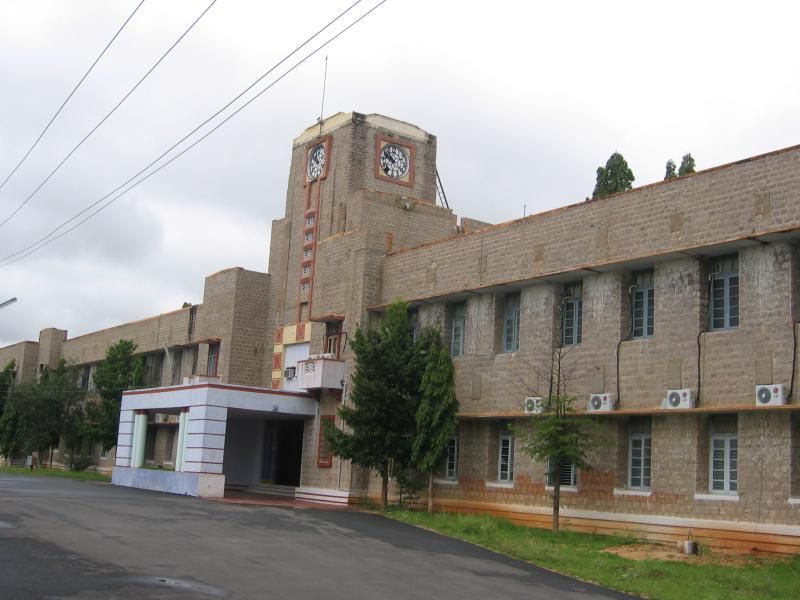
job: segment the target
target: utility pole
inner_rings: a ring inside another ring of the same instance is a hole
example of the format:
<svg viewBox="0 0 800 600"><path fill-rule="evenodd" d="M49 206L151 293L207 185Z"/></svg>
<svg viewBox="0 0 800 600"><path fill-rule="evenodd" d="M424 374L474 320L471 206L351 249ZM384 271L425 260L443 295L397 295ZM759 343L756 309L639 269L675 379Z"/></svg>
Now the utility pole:
<svg viewBox="0 0 800 600"><path fill-rule="evenodd" d="M10 299L1 303L0 304L0 309L4 308L16 302L18 298L14 297Z"/></svg>

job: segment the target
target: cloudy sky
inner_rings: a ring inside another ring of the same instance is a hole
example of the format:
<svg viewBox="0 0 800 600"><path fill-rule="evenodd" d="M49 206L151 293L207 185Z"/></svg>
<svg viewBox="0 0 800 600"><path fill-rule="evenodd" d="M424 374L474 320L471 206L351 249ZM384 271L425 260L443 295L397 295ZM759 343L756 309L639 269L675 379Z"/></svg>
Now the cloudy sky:
<svg viewBox="0 0 800 600"><path fill-rule="evenodd" d="M800 143L800 53L796 49L797 2L498 2L391 0L283 80L202 143L78 229L23 260L0 268L0 302L15 295L20 301L0 312L0 346L37 336L48 325L68 329L71 336L202 301L203 276L230 266L266 270L270 220L282 217L292 139L319 116L324 56L329 58L325 114L353 110L392 116L416 124L439 137L439 169L451 205L459 214L497 223L580 200L591 194L596 169L614 150L623 153L641 185L662 179L666 160L691 151L701 169ZM141 86L0 232L0 258L22 249L123 182L209 116L354 0L278 2L220 0ZM0 182L13 168L83 74L139 0L1 0L0 5ZM204 9L210 0L146 0L27 160L0 193L0 221L6 218L151 66ZM347 24L379 0L364 0L342 24Z"/></svg>

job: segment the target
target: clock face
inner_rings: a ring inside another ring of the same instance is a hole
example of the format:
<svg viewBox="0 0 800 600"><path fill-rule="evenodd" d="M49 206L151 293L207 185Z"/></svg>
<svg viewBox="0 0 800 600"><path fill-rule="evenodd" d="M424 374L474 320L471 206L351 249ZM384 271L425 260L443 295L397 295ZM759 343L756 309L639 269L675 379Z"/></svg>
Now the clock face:
<svg viewBox="0 0 800 600"><path fill-rule="evenodd" d="M324 142L323 144L319 144L310 150L308 156L307 172L309 180L316 180L323 174L325 165L326 155L326 150Z"/></svg>
<svg viewBox="0 0 800 600"><path fill-rule="evenodd" d="M397 144L390 143L386 145L381 149L379 163L381 169L386 176L399 179L404 177L408 174L410 166L409 155L407 149Z"/></svg>

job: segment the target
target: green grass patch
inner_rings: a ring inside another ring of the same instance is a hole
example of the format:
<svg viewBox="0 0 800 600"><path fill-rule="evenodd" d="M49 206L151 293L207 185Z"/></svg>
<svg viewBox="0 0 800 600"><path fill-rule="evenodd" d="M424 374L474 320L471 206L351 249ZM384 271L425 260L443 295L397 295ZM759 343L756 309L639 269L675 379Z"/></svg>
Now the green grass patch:
<svg viewBox="0 0 800 600"><path fill-rule="evenodd" d="M609 548L640 543L631 539L564 531L557 533L551 531L515 525L508 521L487 515L464 515L391 509L385 514L392 518L479 545L509 556L618 590L661 600L711 600L800 599L800 558L780 559L769 557L731 557L704 552L703 556L685 562L653 559L633 560L603 551Z"/></svg>
<svg viewBox="0 0 800 600"><path fill-rule="evenodd" d="M22 467L0 467L0 474L11 474L35 476L58 477L70 479L81 480L105 482L110 482L112 478L108 475L93 471L66 471L54 469L38 468L32 470Z"/></svg>

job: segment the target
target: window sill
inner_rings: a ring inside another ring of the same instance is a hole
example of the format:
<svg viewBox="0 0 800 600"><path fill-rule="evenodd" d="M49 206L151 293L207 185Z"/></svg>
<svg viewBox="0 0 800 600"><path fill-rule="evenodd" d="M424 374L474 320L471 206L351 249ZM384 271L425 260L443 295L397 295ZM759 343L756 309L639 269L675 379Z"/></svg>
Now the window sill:
<svg viewBox="0 0 800 600"><path fill-rule="evenodd" d="M641 490L622 488L614 488L613 491L614 496L626 496L647 497L651 497L653 491L649 490Z"/></svg>
<svg viewBox="0 0 800 600"><path fill-rule="evenodd" d="M706 493L708 494L694 493L694 500L711 501L718 501L739 502L739 495L730 493Z"/></svg>
<svg viewBox="0 0 800 600"><path fill-rule="evenodd" d="M432 482L436 485L457 486L458 484L458 480L456 479L437 479L435 478Z"/></svg>
<svg viewBox="0 0 800 600"><path fill-rule="evenodd" d="M790 497L788 500L788 504L792 506L800 506L800 497L796 498Z"/></svg>
<svg viewBox="0 0 800 600"><path fill-rule="evenodd" d="M578 493L578 486L564 486L563 484L560 488L560 492L574 493ZM555 487L545 485L545 490L548 492L553 492Z"/></svg>
<svg viewBox="0 0 800 600"><path fill-rule="evenodd" d="M513 481L509 482L498 482L486 481L484 486L488 488L511 489L515 486Z"/></svg>

